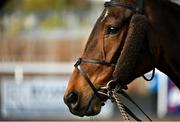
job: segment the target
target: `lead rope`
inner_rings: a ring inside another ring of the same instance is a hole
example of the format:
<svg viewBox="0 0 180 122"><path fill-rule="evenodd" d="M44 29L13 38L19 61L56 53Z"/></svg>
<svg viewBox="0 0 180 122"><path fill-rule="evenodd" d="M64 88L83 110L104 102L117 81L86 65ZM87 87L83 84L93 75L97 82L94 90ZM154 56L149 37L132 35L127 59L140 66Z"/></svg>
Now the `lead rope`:
<svg viewBox="0 0 180 122"><path fill-rule="evenodd" d="M122 114L122 116L125 122L129 122L130 120L128 115L126 111L125 110L124 106L121 101L120 98L119 98L117 93L116 90L112 90L112 94L115 101L121 114Z"/></svg>
<svg viewBox="0 0 180 122"><path fill-rule="evenodd" d="M113 83L116 83L112 80L107 83L106 87L101 87L101 90L106 90L108 91L106 95L105 93L99 91L98 93L102 95L104 95L108 97L111 101L112 103L115 102L116 102L118 108L120 112L121 113L124 120L124 121L129 122L130 120L128 115L129 115L134 119L137 121L143 121L137 117L129 108L122 103L120 97L118 96L119 94L123 96L133 104L147 117L149 121L152 121L150 117L134 102L128 94L124 91L122 90L125 89L126 91L127 87L128 86L121 86L117 84L116 85L114 89L113 87L115 84L113 86Z"/></svg>
<svg viewBox="0 0 180 122"><path fill-rule="evenodd" d="M108 95L112 103L115 102L116 103L119 110L125 122L129 122L130 120L127 112L126 111L125 107L121 101L120 97L118 96L118 92L120 89L121 88L117 86L113 89L109 88L112 86L110 86L112 82L113 84L113 81L110 81L105 88L106 90L106 87L108 91Z"/></svg>

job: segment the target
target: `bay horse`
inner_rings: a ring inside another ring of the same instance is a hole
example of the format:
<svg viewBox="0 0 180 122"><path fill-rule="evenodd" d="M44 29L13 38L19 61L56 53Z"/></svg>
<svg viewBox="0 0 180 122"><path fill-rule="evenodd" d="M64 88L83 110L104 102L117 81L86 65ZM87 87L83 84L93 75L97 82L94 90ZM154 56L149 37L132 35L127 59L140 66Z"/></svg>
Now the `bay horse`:
<svg viewBox="0 0 180 122"><path fill-rule="evenodd" d="M168 0L113 0L105 3L105 8L96 23L87 42L86 46L82 55L76 63L75 68L71 77L66 91L64 96L64 100L72 113L79 116L91 116L96 115L100 112L102 104L108 99L99 92L107 92L100 89L103 87L111 80L115 81L124 86L132 82L135 78L139 77L155 68L156 68L168 75L175 84L180 88L180 24L180 6Z"/></svg>

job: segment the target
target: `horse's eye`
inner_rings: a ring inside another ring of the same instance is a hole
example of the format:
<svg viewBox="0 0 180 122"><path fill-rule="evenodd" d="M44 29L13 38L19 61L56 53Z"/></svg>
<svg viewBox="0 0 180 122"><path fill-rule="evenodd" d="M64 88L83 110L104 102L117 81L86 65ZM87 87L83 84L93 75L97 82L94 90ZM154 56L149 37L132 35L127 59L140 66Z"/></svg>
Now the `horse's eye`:
<svg viewBox="0 0 180 122"><path fill-rule="evenodd" d="M108 26L106 30L106 35L111 35L116 34L119 30L119 28L118 27Z"/></svg>

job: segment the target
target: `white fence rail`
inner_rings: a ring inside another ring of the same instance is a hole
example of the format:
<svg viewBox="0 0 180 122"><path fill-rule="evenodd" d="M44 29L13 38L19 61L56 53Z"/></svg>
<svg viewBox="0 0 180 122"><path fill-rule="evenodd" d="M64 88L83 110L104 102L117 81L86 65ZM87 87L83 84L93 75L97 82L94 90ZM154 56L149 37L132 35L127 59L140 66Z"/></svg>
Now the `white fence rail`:
<svg viewBox="0 0 180 122"><path fill-rule="evenodd" d="M18 62L20 63L0 63L0 74L16 73L14 72L19 71L20 71L24 74L70 74L72 72L73 68L73 63L22 63Z"/></svg>

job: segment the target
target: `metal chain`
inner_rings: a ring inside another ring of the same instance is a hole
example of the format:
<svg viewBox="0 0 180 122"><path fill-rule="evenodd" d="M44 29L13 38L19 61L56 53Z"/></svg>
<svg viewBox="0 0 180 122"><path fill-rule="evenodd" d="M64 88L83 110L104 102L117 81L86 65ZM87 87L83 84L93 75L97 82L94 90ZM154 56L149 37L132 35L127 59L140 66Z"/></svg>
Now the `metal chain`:
<svg viewBox="0 0 180 122"><path fill-rule="evenodd" d="M98 93L104 95L111 100L112 103L116 102L118 108L120 112L121 113L124 120L124 121L129 122L130 120L129 116L127 115L129 115L134 119L137 121L143 121L137 117L131 110L122 103L120 97L119 99L119 94L121 94L123 96L133 104L147 117L149 121L152 121L150 117L134 102L131 98L123 89L127 89L127 86L122 86L118 84L113 84L116 83L112 80L110 81L109 81L105 87L101 87L101 90L106 90L109 92L105 93L98 91Z"/></svg>
<svg viewBox="0 0 180 122"><path fill-rule="evenodd" d="M129 122L130 120L126 111L125 110L125 109L119 97L118 96L116 91L114 90L112 90L112 94L115 101L118 107L119 111L120 111L125 122Z"/></svg>

